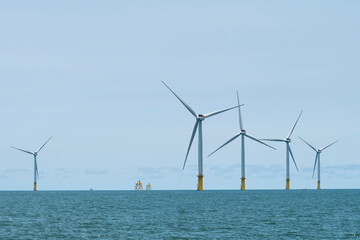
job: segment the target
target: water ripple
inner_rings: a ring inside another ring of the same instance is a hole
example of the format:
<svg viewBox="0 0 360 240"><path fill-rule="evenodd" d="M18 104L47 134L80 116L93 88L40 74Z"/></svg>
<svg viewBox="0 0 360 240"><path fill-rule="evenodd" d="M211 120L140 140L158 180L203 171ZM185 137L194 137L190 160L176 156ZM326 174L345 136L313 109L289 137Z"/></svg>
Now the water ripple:
<svg viewBox="0 0 360 240"><path fill-rule="evenodd" d="M332 190L282 191L206 191L202 192L190 191L80 191L48 192L44 191L34 192L0 192L0 239L360 239L360 190Z"/></svg>

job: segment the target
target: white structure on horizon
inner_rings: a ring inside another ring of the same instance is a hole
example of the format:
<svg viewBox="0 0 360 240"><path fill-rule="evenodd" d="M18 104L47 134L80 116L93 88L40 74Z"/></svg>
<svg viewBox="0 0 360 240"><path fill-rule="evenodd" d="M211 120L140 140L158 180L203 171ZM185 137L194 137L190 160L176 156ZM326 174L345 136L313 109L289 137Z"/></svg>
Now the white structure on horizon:
<svg viewBox="0 0 360 240"><path fill-rule="evenodd" d="M134 190L143 190L143 186L140 180L138 180L138 181L135 185Z"/></svg>

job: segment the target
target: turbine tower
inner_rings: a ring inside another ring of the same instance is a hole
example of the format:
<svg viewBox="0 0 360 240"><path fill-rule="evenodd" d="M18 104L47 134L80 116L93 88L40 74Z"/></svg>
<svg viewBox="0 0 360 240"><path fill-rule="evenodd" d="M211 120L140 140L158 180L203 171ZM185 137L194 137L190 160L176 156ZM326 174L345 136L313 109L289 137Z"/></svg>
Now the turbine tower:
<svg viewBox="0 0 360 240"><path fill-rule="evenodd" d="M39 152L47 143L52 137L50 137L38 150L32 153L32 152L21 149L20 148L12 147L10 147L20 151L30 154L34 156L34 191L37 191L37 179L39 179L39 176L37 164L37 160L36 158Z"/></svg>
<svg viewBox="0 0 360 240"><path fill-rule="evenodd" d="M186 163L191 146L194 139L194 137L198 129L198 183L197 188L198 192L203 190L203 150L202 129L202 123L205 119L224 112L233 109L237 107L237 106L206 114L196 114L196 112L187 104L168 86L162 80L162 82L188 110L196 119L195 125L193 129L190 141L186 155L183 167L184 170Z"/></svg>
<svg viewBox="0 0 360 240"><path fill-rule="evenodd" d="M299 172L298 168L293 155L291 148L290 149L291 136L301 116L303 112L302 110L294 125L285 139L260 139L266 141L285 142L286 144L286 190L289 190L290 188L290 182L289 163L289 155L291 155L292 159L297 170Z"/></svg>
<svg viewBox="0 0 360 240"><path fill-rule="evenodd" d="M322 151L334 144L338 142L338 140L322 148L318 149L318 150L307 142L302 138L299 135L298 137L303 141L311 148L316 152L315 162L314 164L313 173L312 177L314 177L315 167L316 169L316 163L318 166L318 176L317 189L320 190L320 155Z"/></svg>
<svg viewBox="0 0 360 240"><path fill-rule="evenodd" d="M241 114L240 104L238 92L237 93L238 108L239 114L239 120L240 132L233 137L218 148L209 155L208 157L210 156L223 147L234 140L240 136L241 136L241 190L245 190L245 137L251 139L271 148L277 150L271 146L248 134L244 128L243 127L242 119Z"/></svg>

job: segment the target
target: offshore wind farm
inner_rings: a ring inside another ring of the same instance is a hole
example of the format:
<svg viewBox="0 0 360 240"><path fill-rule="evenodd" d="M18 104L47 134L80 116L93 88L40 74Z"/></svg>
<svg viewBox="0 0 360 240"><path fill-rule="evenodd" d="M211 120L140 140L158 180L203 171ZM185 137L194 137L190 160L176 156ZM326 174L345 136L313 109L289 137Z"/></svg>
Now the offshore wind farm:
<svg viewBox="0 0 360 240"><path fill-rule="evenodd" d="M360 239L360 154L358 150L360 130L360 69L360 2L355 0L341 1L241 1L113 1L5 1L0 2L1 37L0 47L0 239L272 239Z"/></svg>
<svg viewBox="0 0 360 240"><path fill-rule="evenodd" d="M185 57L185 53L197 54L224 54L219 49L205 44L198 48L185 44L186 37L174 39L180 48L171 48L171 41L165 42L158 37L154 48L145 48L140 51L149 54L150 49L173 49L175 56L179 55L178 64L168 66L171 60L159 59L165 66L155 66L155 62L139 62L151 70L149 76L144 76L129 65L106 80L91 64L98 63L105 72L112 72L111 63L99 63L96 58L85 58L80 52L76 55L89 69L72 73L67 64L77 67L77 62L62 61L60 65L42 59L33 71L29 64L38 63L31 60L33 55L28 54L32 48L22 42L23 36L13 38L14 45L3 43L6 48L7 59L25 59L17 64L7 60L4 64L4 78L0 96L3 106L3 139L0 143L0 152L5 160L2 174L3 190L29 189L28 180L34 177L33 162L26 162L7 146L15 144L23 149L35 148L47 135L54 135L56 140L46 148L44 160L38 170L42 180L40 189L133 189L133 183L140 179L152 183L153 189L197 189L200 175L204 175L203 189L241 189L241 180L245 189L285 189L284 180L293 189L312 188L312 165L306 160L311 157L306 148L293 138L294 133L323 143L328 139L340 139L342 143L335 146L338 151L332 151L322 169L323 188L356 188L356 154L345 158L341 154L349 151L345 146L355 150L356 137L351 138L356 132L356 92L357 82L348 78L337 84L339 79L344 77L337 72L325 72L333 77L323 76L324 69L315 71L312 67L325 59L314 55L314 62L308 64L308 58L286 54L285 58L301 61L301 75L294 75L287 66L292 61L284 61L286 67L280 67L279 53L271 50L267 59L254 55L258 50L251 48L243 52L244 56L230 53L220 56L227 61L217 62L210 56L201 64L193 58ZM291 142L265 142L260 139L269 139L284 134L280 140L285 141L287 136L282 131L292 127L291 118L298 115L302 108L304 112L291 136ZM276 148L276 151L254 142L243 134L238 137L240 141L228 144L210 157L206 157L237 132L242 132ZM199 116L198 109L206 113L240 104L234 97L236 90L245 105L213 116L210 121ZM45 46L54 50L64 59L69 56L63 54L74 45L63 40L57 51L48 43L59 41L50 34ZM180 102L177 106L176 96L162 86L161 79L196 112L196 117ZM293 49L289 43L272 42L272 47ZM94 45L98 52L109 54L105 59L111 59L111 45L104 46L104 52ZM61 71L53 66L66 66L65 77L61 77ZM228 49L218 38L217 46ZM235 45L233 50L240 51L244 45ZM253 67L265 66L255 74ZM37 49L43 49L39 42L33 42ZM10 47L15 45L24 47L23 51ZM189 116L194 116L195 122L187 123ZM47 74L46 78L38 75L42 71ZM244 120L244 126L239 128L242 116ZM255 46L249 39L246 46ZM135 43L129 39L123 39L130 44ZM42 50L42 56L47 56L48 52ZM340 72L349 72L346 66ZM255 58L251 62L240 60ZM332 69L339 69L328 62ZM193 28L190 33L199 34ZM285 73L279 73L280 69L286 69ZM175 25L182 24L173 19ZM183 111L192 114L187 117ZM270 28L274 24L264 24ZM71 31L78 33L72 26ZM128 47L121 50L126 53ZM342 97L335 98L336 93ZM236 29L232 24L229 28ZM176 31L170 37L176 36Z"/></svg>
<svg viewBox="0 0 360 240"><path fill-rule="evenodd" d="M286 143L286 190L290 190L290 169L289 158L291 157L298 172L299 170L292 152L290 145L292 135L298 123L303 111L299 115L296 121L285 139L259 139L249 135L243 126L242 114L241 113L241 107L245 105L240 103L238 90L237 93L237 106L232 107L204 114L198 114L182 99L163 81L161 81L163 84L183 105L196 119L187 150L182 170L186 168L185 167L193 141L195 137L196 133L198 133L198 172L197 191L203 191L203 144L202 123L205 119L228 111L237 108L238 110L238 120L240 132L238 133L208 155L209 157L222 148L236 139L241 136L241 184L240 189L245 191L245 137L275 150L275 148L263 142L263 141L282 142ZM37 192L37 180L39 176L37 161L37 156L41 149L49 142L52 137L50 137L39 149L34 152L32 152L16 147L10 147L12 148L31 155L34 157L34 183L33 190ZM337 141L317 150L311 145L300 137L298 137L316 152L316 156L314 165L313 176L314 174L316 163L318 167L318 182L317 189L320 190L320 153L324 150L339 141ZM136 185L135 189L139 191L143 189L140 179Z"/></svg>
<svg viewBox="0 0 360 240"><path fill-rule="evenodd" d="M275 150L275 148L263 142L263 141L282 142L286 143L286 190L290 190L290 169L289 158L291 157L298 172L299 170L292 152L290 145L292 135L298 123L303 111L299 115L296 121L285 139L259 139L249 135L243 126L242 114L241 113L241 107L245 105L240 103L238 90L237 93L237 106L232 107L204 114L198 114L182 99L163 81L161 81L163 84L183 105L196 119L187 150L182 170L184 170L195 135L198 133L198 174L197 191L203 191L203 146L202 123L205 119L228 111L237 108L238 110L238 120L240 132L238 133L208 155L209 157L222 148L236 139L241 136L241 184L240 189L245 191L245 137ZM31 155L34 157L34 186L32 190L37 191L37 180L39 176L37 161L37 156L41 149L49 142L52 137L50 137L39 149L34 152L32 152L16 147L10 147L12 148ZM314 165L313 176L314 174L316 163L318 167L318 182L317 189L320 190L320 153L327 148L339 141L336 141L322 148L317 150L311 145L300 137L298 137L316 152L316 156ZM139 191L143 189L140 179L136 185L135 189Z"/></svg>

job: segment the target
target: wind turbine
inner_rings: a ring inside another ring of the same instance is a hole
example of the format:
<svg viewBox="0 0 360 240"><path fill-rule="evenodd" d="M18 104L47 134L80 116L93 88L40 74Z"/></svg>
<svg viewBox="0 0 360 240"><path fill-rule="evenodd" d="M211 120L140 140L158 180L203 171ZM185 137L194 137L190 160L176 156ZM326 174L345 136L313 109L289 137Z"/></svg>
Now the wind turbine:
<svg viewBox="0 0 360 240"><path fill-rule="evenodd" d="M194 139L194 137L198 129L198 183L197 188L198 192L203 190L203 150L202 129L202 123L205 119L232 109L236 108L237 106L221 110L218 111L205 114L196 114L196 112L187 104L167 85L162 80L162 82L188 110L196 119L195 125L193 129L190 141L186 155L184 163L183 168L184 169L192 143Z"/></svg>
<svg viewBox="0 0 360 240"><path fill-rule="evenodd" d="M301 116L303 112L302 110L294 125L285 139L260 139L266 141L285 142L286 144L286 190L289 190L290 188L290 183L289 185L290 180L289 171L289 154L291 155L292 159L297 170L299 172L298 168L293 155L292 151L290 147L291 138L290 138L297 124L299 119Z"/></svg>
<svg viewBox="0 0 360 240"><path fill-rule="evenodd" d="M36 180L39 179L39 176L37 164L37 160L36 158L39 152L47 143L52 137L50 137L38 150L32 153L32 152L21 149L20 148L12 147L10 147L20 151L30 154L34 156L34 191L37 191L37 184Z"/></svg>
<svg viewBox="0 0 360 240"><path fill-rule="evenodd" d="M313 149L316 153L315 161L313 171L313 176L311 177L314 177L314 175L316 164L318 165L318 176L317 189L320 189L320 155L322 151L334 144L338 142L338 140L322 148L318 149L318 150L303 139L299 136L298 136L301 140L305 142L309 147Z"/></svg>
<svg viewBox="0 0 360 240"><path fill-rule="evenodd" d="M233 137L218 148L209 155L208 157L210 156L223 147L234 140L240 136L241 136L241 190L245 190L245 137L251 139L271 148L277 150L271 146L248 134L244 128L243 127L242 119L241 114L240 104L238 92L237 93L238 108L239 114L239 120L240 132Z"/></svg>

